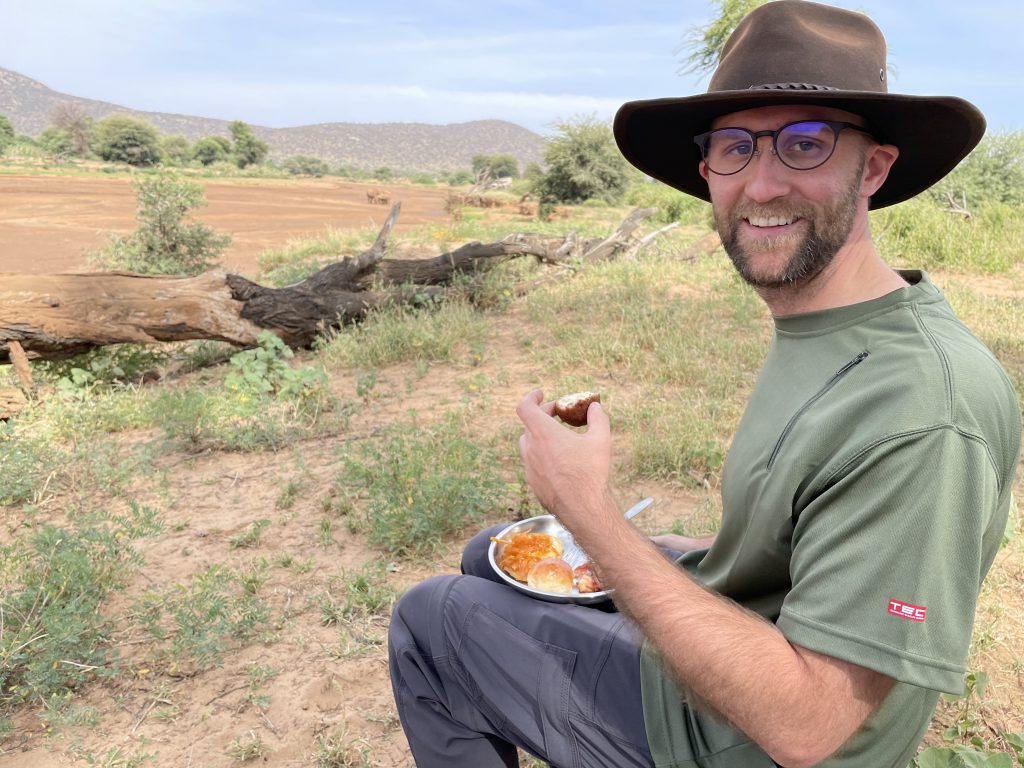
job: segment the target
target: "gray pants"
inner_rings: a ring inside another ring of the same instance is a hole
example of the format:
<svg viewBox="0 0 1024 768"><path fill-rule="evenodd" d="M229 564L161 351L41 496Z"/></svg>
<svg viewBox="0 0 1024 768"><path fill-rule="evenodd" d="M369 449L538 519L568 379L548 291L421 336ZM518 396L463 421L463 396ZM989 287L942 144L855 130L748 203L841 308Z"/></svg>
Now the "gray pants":
<svg viewBox="0 0 1024 768"><path fill-rule="evenodd" d="M463 560L464 575L435 577L416 586L405 594L394 609L389 632L389 656L392 684L400 718L418 768L481 768L518 766L516 747L520 747L559 768L624 768L653 765L645 732L640 689L640 634L629 621L615 611L539 601L502 583L487 561L488 538L504 526L481 531L467 546Z"/></svg>

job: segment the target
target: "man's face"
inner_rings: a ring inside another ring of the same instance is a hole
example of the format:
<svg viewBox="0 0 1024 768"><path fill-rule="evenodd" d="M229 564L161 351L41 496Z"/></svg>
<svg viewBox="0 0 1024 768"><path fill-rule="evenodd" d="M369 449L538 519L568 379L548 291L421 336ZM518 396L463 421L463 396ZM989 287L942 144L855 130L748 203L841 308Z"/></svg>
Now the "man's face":
<svg viewBox="0 0 1024 768"><path fill-rule="evenodd" d="M701 171L709 183L716 225L724 246L741 277L754 287L780 288L808 283L828 265L847 241L859 211L866 142L856 131L846 130L840 136L833 155L822 166L809 170L794 170L784 165L771 152L771 137L758 139L759 152L742 171L728 176L713 174L702 164ZM838 110L814 107L770 107L737 112L716 120L712 127L742 127L753 131L774 130L794 121L820 119L861 123L856 116Z"/></svg>

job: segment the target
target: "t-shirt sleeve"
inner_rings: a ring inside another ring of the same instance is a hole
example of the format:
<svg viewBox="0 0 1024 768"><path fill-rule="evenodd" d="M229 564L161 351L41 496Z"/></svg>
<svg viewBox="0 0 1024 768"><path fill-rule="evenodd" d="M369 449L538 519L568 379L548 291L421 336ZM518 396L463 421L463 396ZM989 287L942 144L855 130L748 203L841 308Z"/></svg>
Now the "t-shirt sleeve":
<svg viewBox="0 0 1024 768"><path fill-rule="evenodd" d="M794 531L791 569L792 589L784 602L777 625L793 644L869 668L918 687L961 694L964 670L980 584L998 546L1005 522L994 519L1005 513L996 474L984 444L951 428L943 427L893 437L862 451L803 495Z"/></svg>

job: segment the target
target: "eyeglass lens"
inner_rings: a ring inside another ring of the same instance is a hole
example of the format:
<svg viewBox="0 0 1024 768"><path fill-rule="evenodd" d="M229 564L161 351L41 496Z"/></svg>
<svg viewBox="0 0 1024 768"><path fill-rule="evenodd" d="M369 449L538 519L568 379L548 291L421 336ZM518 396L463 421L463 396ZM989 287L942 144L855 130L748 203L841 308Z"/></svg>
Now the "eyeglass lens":
<svg viewBox="0 0 1024 768"><path fill-rule="evenodd" d="M711 131L707 136L704 148L704 159L711 171L721 175L736 173L744 168L755 153L757 138L761 136L772 136L776 154L785 165L796 170L810 170L822 164L829 159L836 145L836 132L829 124L817 121L807 121L789 124L775 132L766 131L755 134L743 128L725 128Z"/></svg>

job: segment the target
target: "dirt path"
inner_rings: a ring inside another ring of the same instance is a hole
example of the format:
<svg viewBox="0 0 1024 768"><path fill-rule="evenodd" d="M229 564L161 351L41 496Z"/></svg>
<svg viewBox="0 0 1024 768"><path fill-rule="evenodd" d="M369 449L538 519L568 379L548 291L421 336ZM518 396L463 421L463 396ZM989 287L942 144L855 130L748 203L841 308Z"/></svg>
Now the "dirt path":
<svg viewBox="0 0 1024 768"><path fill-rule="evenodd" d="M402 201L402 212L395 230L401 232L433 220L445 219L446 190L439 188L357 183L332 179L200 181L209 205L196 211L195 217L234 238L223 259L225 269L254 278L258 274L257 258L266 248L282 246L290 240L318 236L328 227L339 229L380 228L390 207L368 203L366 192L372 188L389 190L392 201ZM110 233L125 234L135 228L136 197L128 179L37 175L0 175L0 272L40 274L84 269L87 255L105 244Z"/></svg>

